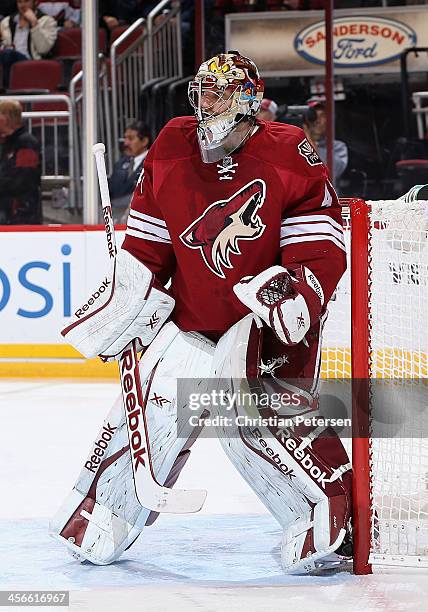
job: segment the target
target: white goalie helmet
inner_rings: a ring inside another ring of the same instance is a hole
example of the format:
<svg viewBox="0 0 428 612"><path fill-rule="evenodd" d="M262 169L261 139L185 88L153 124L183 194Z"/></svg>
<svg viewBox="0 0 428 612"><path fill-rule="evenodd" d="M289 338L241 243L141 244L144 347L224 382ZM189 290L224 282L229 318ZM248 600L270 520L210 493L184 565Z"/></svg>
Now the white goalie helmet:
<svg viewBox="0 0 428 612"><path fill-rule="evenodd" d="M248 138L252 131L256 116L263 98L264 84L253 61L236 51L229 52L217 55L202 63L194 79L189 85L188 92L189 100L194 110L198 125L198 138L202 159L206 163L212 163L220 160L234 151Z"/></svg>

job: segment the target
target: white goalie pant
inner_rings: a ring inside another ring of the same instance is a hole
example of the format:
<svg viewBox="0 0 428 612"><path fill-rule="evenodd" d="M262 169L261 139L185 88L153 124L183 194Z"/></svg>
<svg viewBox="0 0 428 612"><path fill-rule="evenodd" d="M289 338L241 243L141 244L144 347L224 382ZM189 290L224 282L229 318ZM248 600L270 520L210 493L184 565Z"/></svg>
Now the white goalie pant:
<svg viewBox="0 0 428 612"><path fill-rule="evenodd" d="M76 558L82 561L86 559L95 564L109 564L118 558L136 539L144 527L154 521L157 514L141 506L136 498L126 422L122 399L120 396L105 419L73 490L51 522L50 529L52 535L57 538L71 550ZM197 334L182 332L170 321L162 329L143 355L139 365L143 397L146 397L146 415L154 476L159 484L169 486L173 485L189 455L189 448L199 433L190 424L187 418L177 419L183 406L178 405L177 394L177 379L195 379L200 391L209 377L215 344ZM199 416L204 412L202 407L200 411L191 414Z"/></svg>
<svg viewBox="0 0 428 612"><path fill-rule="evenodd" d="M241 406L235 401L232 414L228 413L228 426L216 428L223 448L238 471L283 528L282 561L284 570L288 573L306 573L317 569L317 561L326 557L337 549L343 541L350 512L349 496L341 480L343 473L349 471L350 465L348 461L334 469L311 449L314 438L295 436L293 429L281 428L281 434L286 433L286 440L276 436L271 429L258 419L261 415L256 404ZM248 381L248 361L252 362L253 367L260 355L261 346L257 344L258 331L262 325L259 318L249 314L222 336L217 345L214 357L212 376L222 380L229 392L252 393ZM249 417L248 426L238 426L242 421L235 417Z"/></svg>

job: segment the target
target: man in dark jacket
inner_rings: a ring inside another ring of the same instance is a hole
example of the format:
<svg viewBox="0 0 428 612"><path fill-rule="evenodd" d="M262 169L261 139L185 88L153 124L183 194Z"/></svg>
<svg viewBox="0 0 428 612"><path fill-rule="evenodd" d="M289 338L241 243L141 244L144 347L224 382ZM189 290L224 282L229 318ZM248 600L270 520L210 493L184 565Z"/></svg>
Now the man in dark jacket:
<svg viewBox="0 0 428 612"><path fill-rule="evenodd" d="M38 224L42 223L40 192L41 175L40 158L40 147L38 141L26 130L22 119L20 102L12 100L0 101L0 138L2 142L0 160L0 224Z"/></svg>
<svg viewBox="0 0 428 612"><path fill-rule="evenodd" d="M109 185L112 202L113 212L115 222L126 222L127 213L132 195L136 185L142 174L143 163L148 151L150 143L150 132L143 122L139 121L135 121L127 126L124 136L123 156L117 161L113 168L113 171L109 179Z"/></svg>

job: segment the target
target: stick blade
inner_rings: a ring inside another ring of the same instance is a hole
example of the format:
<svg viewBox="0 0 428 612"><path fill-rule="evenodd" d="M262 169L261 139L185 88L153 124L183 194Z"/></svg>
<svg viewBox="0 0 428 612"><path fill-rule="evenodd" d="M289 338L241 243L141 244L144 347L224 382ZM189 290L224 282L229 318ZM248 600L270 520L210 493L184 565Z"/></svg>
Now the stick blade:
<svg viewBox="0 0 428 612"><path fill-rule="evenodd" d="M201 510L207 496L207 491L203 490L189 490L173 489L159 486L155 492L148 491L147 487L142 493L137 491L137 496L142 506L156 512L165 513L175 513L180 514L195 513Z"/></svg>

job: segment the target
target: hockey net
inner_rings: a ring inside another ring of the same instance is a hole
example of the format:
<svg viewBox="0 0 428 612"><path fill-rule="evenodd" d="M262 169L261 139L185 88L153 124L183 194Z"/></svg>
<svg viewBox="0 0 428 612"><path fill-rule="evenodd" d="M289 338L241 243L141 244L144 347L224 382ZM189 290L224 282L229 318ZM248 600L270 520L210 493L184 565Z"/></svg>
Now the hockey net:
<svg viewBox="0 0 428 612"><path fill-rule="evenodd" d="M354 570L359 574L371 571L371 564L428 567L428 420L425 415L428 380L428 202L393 200L367 202L354 200L342 202L348 260L348 268L329 306L329 314L323 336L322 376L337 379L352 379L353 401L354 532L355 550ZM381 385L388 385L388 397L394 400L383 405L383 427L378 427L374 396Z"/></svg>

